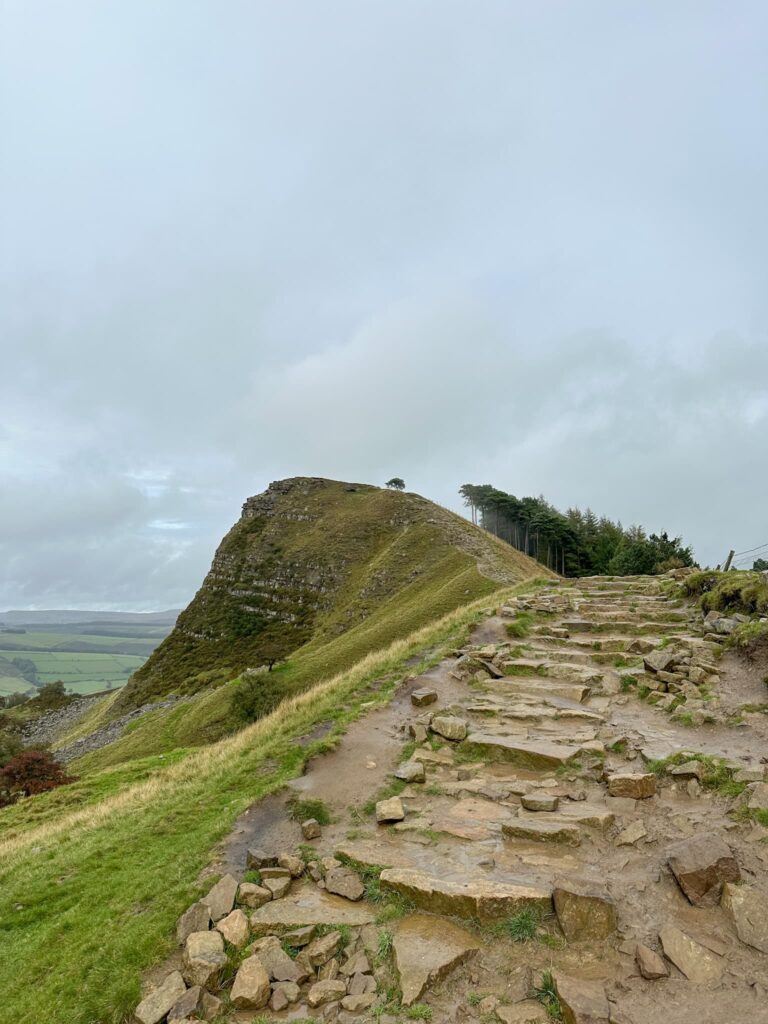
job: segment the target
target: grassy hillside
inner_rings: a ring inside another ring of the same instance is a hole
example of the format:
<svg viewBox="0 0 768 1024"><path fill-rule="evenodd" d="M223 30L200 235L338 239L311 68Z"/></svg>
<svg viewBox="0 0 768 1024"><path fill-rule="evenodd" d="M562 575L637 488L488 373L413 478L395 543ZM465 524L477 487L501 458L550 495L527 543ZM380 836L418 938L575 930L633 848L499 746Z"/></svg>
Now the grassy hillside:
<svg viewBox="0 0 768 1024"><path fill-rule="evenodd" d="M249 804L302 772L304 761L333 743L363 710L387 701L403 672L424 669L411 660L422 651L432 661L466 637L466 626L477 618L488 601L481 599L360 660L350 669L285 702L276 712L233 736L192 755L179 751L163 762L156 759L133 760L123 766L91 774L78 783L0 811L0 983L3 993L3 1012L9 1021L44 1020L51 1024L118 1024L136 1002L140 972L171 949L174 920L195 896L193 879L209 859L211 849ZM333 731L321 741L302 747L295 740L321 721L333 721Z"/></svg>
<svg viewBox="0 0 768 1024"><path fill-rule="evenodd" d="M282 661L303 649L302 668L297 677L288 672L289 684L315 680L317 672L338 671L375 647L493 588L545 573L542 567L461 518L414 494L314 478L296 478L275 483L263 494L247 500L241 518L221 542L204 583L170 635L131 680L114 706L118 712L170 694L192 694L227 681L247 668L255 668L273 660Z"/></svg>

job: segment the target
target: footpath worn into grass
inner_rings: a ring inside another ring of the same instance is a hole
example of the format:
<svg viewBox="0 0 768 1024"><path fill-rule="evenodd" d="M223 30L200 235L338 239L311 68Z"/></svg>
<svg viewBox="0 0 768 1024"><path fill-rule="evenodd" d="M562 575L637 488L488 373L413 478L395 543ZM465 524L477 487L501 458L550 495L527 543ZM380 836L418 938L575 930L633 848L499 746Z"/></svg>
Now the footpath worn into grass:
<svg viewBox="0 0 768 1024"><path fill-rule="evenodd" d="M116 1024L137 1004L139 974L171 950L173 922L196 895L193 880L209 861L213 846L230 830L236 817L250 804L301 773L306 760L334 742L363 710L389 700L411 657L440 645L431 658L457 642L488 601L483 599L363 659L351 669L284 703L271 715L229 739L185 755L165 769L154 758L85 780L80 808L63 813L57 794L44 795L0 815L0 1022L44 1021L48 1024ZM322 720L335 724L326 738L302 748L294 741ZM494 603L510 593L494 594Z"/></svg>

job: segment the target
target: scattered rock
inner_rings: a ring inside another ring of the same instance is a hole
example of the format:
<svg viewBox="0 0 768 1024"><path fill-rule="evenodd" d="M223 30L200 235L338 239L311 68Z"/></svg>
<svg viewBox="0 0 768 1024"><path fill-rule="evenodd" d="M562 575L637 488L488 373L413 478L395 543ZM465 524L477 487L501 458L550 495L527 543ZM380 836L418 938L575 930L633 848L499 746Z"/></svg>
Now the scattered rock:
<svg viewBox="0 0 768 1024"><path fill-rule="evenodd" d="M305 951L308 961L315 967L320 967L333 957L339 948L342 938L341 933L337 931L333 931L323 936L316 938L307 946Z"/></svg>
<svg viewBox="0 0 768 1024"><path fill-rule="evenodd" d="M246 859L247 867L251 869L255 869L259 870L266 867L271 867L277 865L277 857L266 854L262 849L257 848L253 848L248 850Z"/></svg>
<svg viewBox="0 0 768 1024"><path fill-rule="evenodd" d="M667 671L678 661L681 656L679 652L668 646L663 648L651 651L644 656L644 666L646 670L655 673Z"/></svg>
<svg viewBox="0 0 768 1024"><path fill-rule="evenodd" d="M190 985L198 985L204 988L215 988L220 973L227 962L227 958L224 952L224 941L222 936L217 930L192 933L187 938L183 957L184 967L184 976Z"/></svg>
<svg viewBox="0 0 768 1024"><path fill-rule="evenodd" d="M201 898L201 902L208 906L211 918L215 922L230 913L233 908L238 888L238 881L230 874L226 874L214 885L207 895Z"/></svg>
<svg viewBox="0 0 768 1024"><path fill-rule="evenodd" d="M187 1018L193 1018L198 1017L202 1009L202 1001L203 989L199 986L192 986L184 992L174 1005L168 1014L168 1022L187 1020Z"/></svg>
<svg viewBox="0 0 768 1024"><path fill-rule="evenodd" d="M495 1017L503 1024L549 1024L551 1019L543 1006L536 1000L526 999L511 1005L500 1005L495 1008Z"/></svg>
<svg viewBox="0 0 768 1024"><path fill-rule="evenodd" d="M467 735L467 724L464 720L452 715L438 715L433 718L430 725L431 731L449 740L459 741L464 740Z"/></svg>
<svg viewBox="0 0 768 1024"><path fill-rule="evenodd" d="M768 783L760 782L751 786L751 794L747 805L749 809L756 810L761 810L768 809Z"/></svg>
<svg viewBox="0 0 768 1024"><path fill-rule="evenodd" d="M373 1004L376 998L375 992L368 992L370 993L350 994L342 998L341 1003L342 1007L346 1010L353 1013L358 1013L370 1008Z"/></svg>
<svg viewBox="0 0 768 1024"><path fill-rule="evenodd" d="M377 823L384 823L402 821L405 817L405 811L401 799L396 796L377 802L375 810Z"/></svg>
<svg viewBox="0 0 768 1024"><path fill-rule="evenodd" d="M605 939L616 930L616 915L614 905L607 893L599 884L583 880L569 879L556 879L553 890L553 901L559 924L568 941L599 941Z"/></svg>
<svg viewBox="0 0 768 1024"><path fill-rule="evenodd" d="M304 839L309 840L319 838L321 834L321 827L318 821L314 817L301 822L301 829Z"/></svg>
<svg viewBox="0 0 768 1024"><path fill-rule="evenodd" d="M668 864L683 892L691 903L698 906L713 906L720 898L724 882L736 882L740 880L739 866L727 844L716 833L702 833L674 844L667 851Z"/></svg>
<svg viewBox="0 0 768 1024"><path fill-rule="evenodd" d="M395 777L400 780L410 783L422 783L426 781L424 763L411 760L400 765L395 773Z"/></svg>
<svg viewBox="0 0 768 1024"><path fill-rule="evenodd" d="M273 900L277 900L282 898L289 892L291 884L291 880L290 876L273 877L263 878L263 887L271 892Z"/></svg>
<svg viewBox="0 0 768 1024"><path fill-rule="evenodd" d="M336 894L350 900L357 901L361 899L365 893L365 888L359 876L349 867L342 866L329 871L325 876L326 889L329 893Z"/></svg>
<svg viewBox="0 0 768 1024"><path fill-rule="evenodd" d="M438 696L437 691L431 688L421 688L411 692L411 701L414 706L420 707L428 705L435 702Z"/></svg>
<svg viewBox="0 0 768 1024"><path fill-rule="evenodd" d="M573 977L557 972L555 979L555 987L562 1008L564 1024L608 1024L610 1017L610 1006L606 997L604 987L600 982Z"/></svg>
<svg viewBox="0 0 768 1024"><path fill-rule="evenodd" d="M272 982L299 983L311 972L303 970L298 962L291 958L283 949L278 939L274 936L269 936L254 942L248 952L259 959Z"/></svg>
<svg viewBox="0 0 768 1024"><path fill-rule="evenodd" d="M615 773L608 778L608 790L611 796L638 799L644 799L654 796L656 792L656 776L652 773Z"/></svg>
<svg viewBox="0 0 768 1024"><path fill-rule="evenodd" d="M270 890L254 883L241 883L238 892L238 901L243 905L251 909L257 909L272 900L272 894Z"/></svg>
<svg viewBox="0 0 768 1024"><path fill-rule="evenodd" d="M446 976L450 970L464 962L479 949L480 944L476 936L447 920L420 914L412 914L401 921L396 929L393 942L395 965L399 976L403 1004L408 1007L419 999L427 987Z"/></svg>
<svg viewBox="0 0 768 1024"><path fill-rule="evenodd" d="M252 956L243 961L238 970L231 991L231 1004L239 1009L259 1009L267 1005L271 995L271 988L268 974L260 959L256 956Z"/></svg>
<svg viewBox="0 0 768 1024"><path fill-rule="evenodd" d="M647 831L642 820L638 819L633 822L617 836L614 842L616 846L622 846L633 845L647 835Z"/></svg>
<svg viewBox="0 0 768 1024"><path fill-rule="evenodd" d="M273 987L273 993L278 992L283 993L288 1004L293 1004L297 1002L300 996L300 989L299 985L293 982L277 982Z"/></svg>
<svg viewBox="0 0 768 1024"><path fill-rule="evenodd" d="M167 975L163 982L147 995L138 1006L135 1011L136 1020L141 1024L159 1024L166 1016L179 999L183 996L186 990L184 979L179 971L174 971Z"/></svg>
<svg viewBox="0 0 768 1024"><path fill-rule="evenodd" d="M217 923L216 928L223 936L226 941L237 948L242 948L248 940L249 936L249 925L248 920L245 914L242 910L236 909Z"/></svg>
<svg viewBox="0 0 768 1024"><path fill-rule="evenodd" d="M305 863L302 857L286 852L282 852L277 859L278 866L287 869L292 878L298 878L304 873L305 867Z"/></svg>
<svg viewBox="0 0 768 1024"><path fill-rule="evenodd" d="M657 980L669 976L669 969L661 956L644 944L637 944L635 955L638 968L642 976L649 980Z"/></svg>
<svg viewBox="0 0 768 1024"><path fill-rule="evenodd" d="M191 933L206 930L210 927L211 915L208 905L199 901L191 905L178 921L176 932L177 941L181 945L185 944L187 938Z"/></svg>
<svg viewBox="0 0 768 1024"><path fill-rule="evenodd" d="M676 778L689 779L693 778L699 781L703 778L704 772L703 765L698 761L692 760L678 766L673 767L670 772L671 776Z"/></svg>
<svg viewBox="0 0 768 1024"><path fill-rule="evenodd" d="M698 983L718 980L723 973L718 957L676 927L667 926L659 933L665 956L691 981Z"/></svg>
<svg viewBox="0 0 768 1024"><path fill-rule="evenodd" d="M738 886L726 881L723 888L721 905L732 920L738 936L742 942L768 955L768 897L753 887L745 885Z"/></svg>
<svg viewBox="0 0 768 1024"><path fill-rule="evenodd" d="M310 1006L315 1008L340 999L346 994L346 983L335 980L324 980L317 982L311 986L307 995L307 1000Z"/></svg>
<svg viewBox="0 0 768 1024"><path fill-rule="evenodd" d="M424 743L428 738L428 731L425 724L421 722L411 722L408 726L409 735L411 736L416 743Z"/></svg>

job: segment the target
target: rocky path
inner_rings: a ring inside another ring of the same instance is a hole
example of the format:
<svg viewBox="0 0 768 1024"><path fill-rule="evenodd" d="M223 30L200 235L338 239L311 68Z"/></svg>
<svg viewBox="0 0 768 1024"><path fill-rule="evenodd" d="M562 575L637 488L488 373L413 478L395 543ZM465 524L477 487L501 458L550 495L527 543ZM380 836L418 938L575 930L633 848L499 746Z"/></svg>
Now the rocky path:
<svg viewBox="0 0 768 1024"><path fill-rule="evenodd" d="M515 1022L563 1020L570 1024L721 1024L768 1019L768 787L765 781L766 715L732 697L760 690L719 644L728 629L670 597L674 581L597 578L551 585L483 620L469 645L425 675L404 683L392 704L357 721L336 751L317 760L292 791L262 802L245 815L220 857L221 881L179 922L179 954L147 980L147 997L136 1012L142 1024L203 1018L245 1023L277 1020Z"/></svg>

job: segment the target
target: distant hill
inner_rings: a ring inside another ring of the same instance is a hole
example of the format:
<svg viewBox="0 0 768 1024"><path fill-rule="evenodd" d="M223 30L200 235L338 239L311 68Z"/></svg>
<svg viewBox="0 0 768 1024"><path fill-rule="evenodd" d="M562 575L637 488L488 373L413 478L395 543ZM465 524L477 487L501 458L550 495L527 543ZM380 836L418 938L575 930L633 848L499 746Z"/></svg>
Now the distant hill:
<svg viewBox="0 0 768 1024"><path fill-rule="evenodd" d="M49 625L103 623L146 625L174 625L179 614L179 610L171 610L147 613L83 610L53 609L55 610L11 610L0 612L0 628L4 625L13 626L32 625L36 626Z"/></svg>
<svg viewBox="0 0 768 1024"><path fill-rule="evenodd" d="M536 575L551 575L541 565L461 517L417 495L361 484L300 477L272 483L266 492L246 500L242 515L220 544L207 577L190 605L180 614L175 628L124 688L113 710L125 709L173 692L189 693L225 682L247 668L257 668L301 650L301 662L315 675L344 669L344 665L483 594Z"/></svg>

